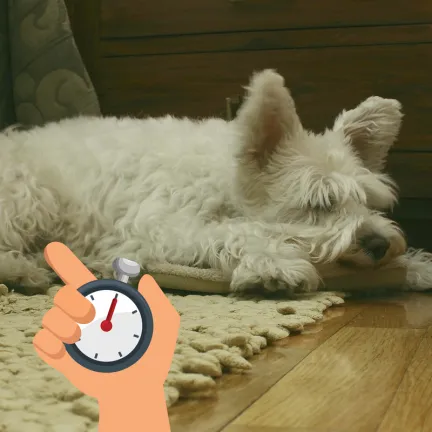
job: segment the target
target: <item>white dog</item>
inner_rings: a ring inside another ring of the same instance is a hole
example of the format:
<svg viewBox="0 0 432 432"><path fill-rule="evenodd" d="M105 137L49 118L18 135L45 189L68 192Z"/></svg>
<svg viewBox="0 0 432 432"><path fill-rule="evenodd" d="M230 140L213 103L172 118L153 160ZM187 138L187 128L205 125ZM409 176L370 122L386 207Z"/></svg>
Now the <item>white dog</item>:
<svg viewBox="0 0 432 432"><path fill-rule="evenodd" d="M123 118L81 118L69 119L24 131L11 130L0 136L0 279L32 288L47 288L54 279L43 258L43 248L49 241L62 241L72 249L88 267L103 277L112 277L112 260L119 256L133 259L143 265L155 261L221 269L231 280L232 290L241 290L259 284L270 290L314 290L320 282L314 263L338 261L363 267L378 266L398 257L409 267L407 285L413 289L432 288L432 255L420 251L407 254L404 237L399 228L380 212L391 207L397 199L395 185L383 171L387 154L398 134L402 118L400 102L372 96L353 110L341 112L332 129L317 135L303 129L292 99L282 77L270 69L252 76L246 100L235 120L230 122L212 118L200 121L170 117L141 119Z"/></svg>

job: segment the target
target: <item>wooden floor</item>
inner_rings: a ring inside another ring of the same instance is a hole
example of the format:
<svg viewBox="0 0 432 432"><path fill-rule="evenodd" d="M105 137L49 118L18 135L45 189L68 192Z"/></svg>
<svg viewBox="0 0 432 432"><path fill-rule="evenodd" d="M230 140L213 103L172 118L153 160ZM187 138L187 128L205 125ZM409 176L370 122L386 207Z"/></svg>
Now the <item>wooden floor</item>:
<svg viewBox="0 0 432 432"><path fill-rule="evenodd" d="M331 308L322 323L297 336L293 336L267 349L253 361L254 369L247 375L227 375L220 379L218 395L214 400L181 402L170 410L172 432L373 432L432 432L432 294L398 294L381 297L366 297L348 300L345 306Z"/></svg>

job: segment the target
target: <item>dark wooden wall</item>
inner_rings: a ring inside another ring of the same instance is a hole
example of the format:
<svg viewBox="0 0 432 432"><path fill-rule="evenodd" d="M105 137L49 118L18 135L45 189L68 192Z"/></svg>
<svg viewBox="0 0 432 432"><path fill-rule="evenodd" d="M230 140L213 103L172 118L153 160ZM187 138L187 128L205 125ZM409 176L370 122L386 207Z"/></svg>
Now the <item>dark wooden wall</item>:
<svg viewBox="0 0 432 432"><path fill-rule="evenodd" d="M136 0L68 0L76 40L94 82L105 114L158 115L169 113L181 116L201 116L217 115L224 110L226 97L240 94L252 71L267 68L275 68L285 77L294 97L305 127L318 131L331 124L341 109L353 107L371 95L400 99L404 107L405 117L400 138L390 156L388 169L400 186L402 200L394 215L408 233L409 242L414 246L432 248L432 1L416 0L329 0L325 2L317 0L166 0L155 2Z"/></svg>

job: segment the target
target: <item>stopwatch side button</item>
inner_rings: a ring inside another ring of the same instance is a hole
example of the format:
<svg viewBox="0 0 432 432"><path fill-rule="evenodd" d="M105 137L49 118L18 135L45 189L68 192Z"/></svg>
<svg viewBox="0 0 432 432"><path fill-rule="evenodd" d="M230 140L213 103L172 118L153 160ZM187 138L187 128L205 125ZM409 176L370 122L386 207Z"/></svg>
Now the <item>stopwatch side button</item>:
<svg viewBox="0 0 432 432"><path fill-rule="evenodd" d="M137 277L140 273L140 265L134 261L124 258L116 258L112 265L116 275L116 279L122 282L127 283L130 277Z"/></svg>

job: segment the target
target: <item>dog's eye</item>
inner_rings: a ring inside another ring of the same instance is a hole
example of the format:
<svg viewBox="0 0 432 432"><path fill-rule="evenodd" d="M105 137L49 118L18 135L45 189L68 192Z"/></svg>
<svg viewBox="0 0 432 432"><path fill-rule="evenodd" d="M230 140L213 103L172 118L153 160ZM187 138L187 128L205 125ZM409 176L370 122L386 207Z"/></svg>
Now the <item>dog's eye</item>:
<svg viewBox="0 0 432 432"><path fill-rule="evenodd" d="M337 200L333 196L329 196L321 199L319 202L314 205L310 205L314 211L321 211L330 212L336 208L337 204Z"/></svg>
<svg viewBox="0 0 432 432"><path fill-rule="evenodd" d="M337 205L337 201L335 197L333 196L329 196L328 199L327 211L330 211L334 209Z"/></svg>
<svg viewBox="0 0 432 432"><path fill-rule="evenodd" d="M310 209L314 212L330 212L335 208L333 204L329 204L325 205L326 204L322 204L318 205L310 205Z"/></svg>
<svg viewBox="0 0 432 432"><path fill-rule="evenodd" d="M323 205L321 208L322 211L330 212L334 210L335 208L335 203L330 203L326 205Z"/></svg>

